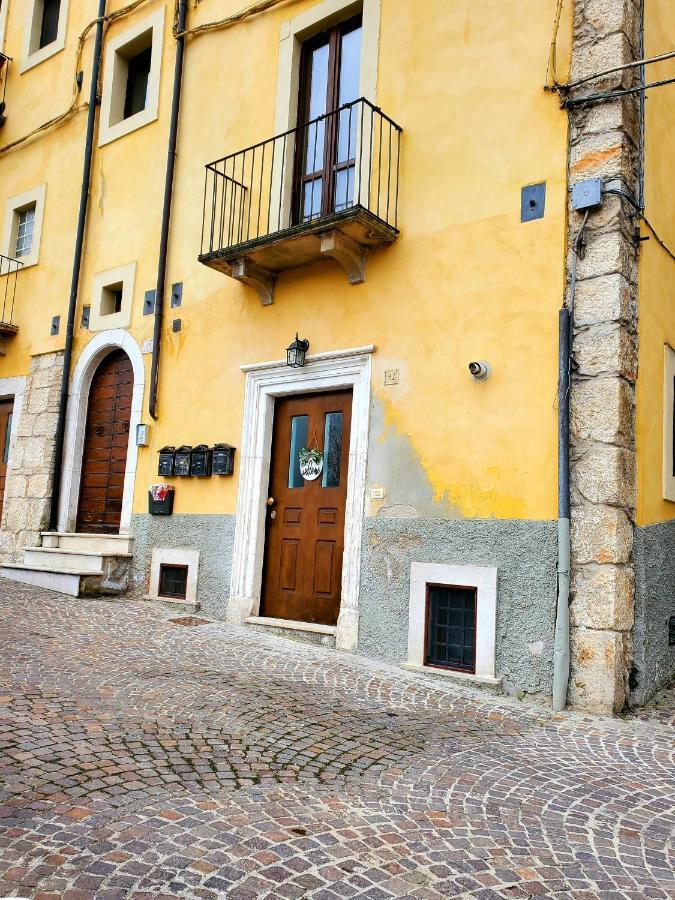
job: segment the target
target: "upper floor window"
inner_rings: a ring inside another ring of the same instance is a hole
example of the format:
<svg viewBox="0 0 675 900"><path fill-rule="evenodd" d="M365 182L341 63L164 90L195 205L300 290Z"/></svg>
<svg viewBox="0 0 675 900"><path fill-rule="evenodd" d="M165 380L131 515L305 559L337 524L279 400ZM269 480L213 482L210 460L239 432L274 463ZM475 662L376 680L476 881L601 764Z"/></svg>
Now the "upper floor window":
<svg viewBox="0 0 675 900"><path fill-rule="evenodd" d="M32 250L34 233L36 204L32 203L24 209L16 211L17 222L16 225L17 231L15 252L14 256L18 259L22 257L29 256Z"/></svg>
<svg viewBox="0 0 675 900"><path fill-rule="evenodd" d="M359 98L362 24L360 16L322 32L303 43L300 70L300 92L298 102L298 123L311 123L303 132L296 160L295 221L304 222L339 211L353 205L355 177L357 137L357 118L350 109L341 109ZM325 120L312 121L326 115Z"/></svg>
<svg viewBox="0 0 675 900"><path fill-rule="evenodd" d="M6 256L20 260L24 268L38 263L46 186L42 185L11 198L6 202L5 209L4 228L0 253Z"/></svg>
<svg viewBox="0 0 675 900"><path fill-rule="evenodd" d="M64 48L66 36L66 23L68 0L29 0L24 37L24 44L21 71L26 70L48 58Z"/></svg>
<svg viewBox="0 0 675 900"><path fill-rule="evenodd" d="M101 146L157 119L164 20L163 8L109 41L106 51L99 139Z"/></svg>

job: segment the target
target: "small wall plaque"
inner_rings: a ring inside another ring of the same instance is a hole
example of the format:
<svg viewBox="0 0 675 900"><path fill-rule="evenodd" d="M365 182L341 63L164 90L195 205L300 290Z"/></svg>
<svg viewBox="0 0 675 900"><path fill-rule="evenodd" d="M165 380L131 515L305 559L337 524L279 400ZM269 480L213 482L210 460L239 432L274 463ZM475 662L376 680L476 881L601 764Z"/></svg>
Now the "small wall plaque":
<svg viewBox="0 0 675 900"><path fill-rule="evenodd" d="M399 369L386 369L384 372L384 385L395 385L399 383Z"/></svg>

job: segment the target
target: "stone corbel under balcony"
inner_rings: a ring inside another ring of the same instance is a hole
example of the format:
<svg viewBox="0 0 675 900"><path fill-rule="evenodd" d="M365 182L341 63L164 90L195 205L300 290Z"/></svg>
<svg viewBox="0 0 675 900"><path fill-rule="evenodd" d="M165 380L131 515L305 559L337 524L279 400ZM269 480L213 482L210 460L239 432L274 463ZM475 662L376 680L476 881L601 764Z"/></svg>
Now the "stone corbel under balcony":
<svg viewBox="0 0 675 900"><path fill-rule="evenodd" d="M0 322L0 356L5 356L7 352L7 345L10 339L18 333L18 326L2 322Z"/></svg>
<svg viewBox="0 0 675 900"><path fill-rule="evenodd" d="M333 259L343 267L350 283L356 285L365 281L367 254L375 247L391 243L397 239L399 232L363 207L355 206L345 210L228 248L202 254L199 258L202 263L254 288L263 306L273 304L275 284L281 272L311 265L322 260Z"/></svg>

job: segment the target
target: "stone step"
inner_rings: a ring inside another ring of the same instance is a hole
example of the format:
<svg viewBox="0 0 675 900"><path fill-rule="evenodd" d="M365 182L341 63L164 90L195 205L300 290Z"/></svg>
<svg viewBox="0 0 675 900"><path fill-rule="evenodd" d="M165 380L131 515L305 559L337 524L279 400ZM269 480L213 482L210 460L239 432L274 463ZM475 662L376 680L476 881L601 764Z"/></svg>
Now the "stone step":
<svg viewBox="0 0 675 900"><path fill-rule="evenodd" d="M131 558L131 554L105 554L94 552L56 548L33 547L24 549L24 564L33 568L44 568L50 570L92 572L102 572L104 568L104 559Z"/></svg>
<svg viewBox="0 0 675 900"><path fill-rule="evenodd" d="M78 550L106 555L123 556L132 552L133 536L128 534L94 534L86 533L42 532L42 547L49 549Z"/></svg>
<svg viewBox="0 0 675 900"><path fill-rule="evenodd" d="M336 642L336 627L332 626L266 617L249 617L244 621L248 627L260 632L275 636L334 649Z"/></svg>
<svg viewBox="0 0 675 900"><path fill-rule="evenodd" d="M0 577L25 584L43 588L75 597L82 596L86 591L86 581L91 578L99 578L103 575L102 571L98 573L48 569L44 568L35 568L28 565L16 564L5 564L0 567Z"/></svg>

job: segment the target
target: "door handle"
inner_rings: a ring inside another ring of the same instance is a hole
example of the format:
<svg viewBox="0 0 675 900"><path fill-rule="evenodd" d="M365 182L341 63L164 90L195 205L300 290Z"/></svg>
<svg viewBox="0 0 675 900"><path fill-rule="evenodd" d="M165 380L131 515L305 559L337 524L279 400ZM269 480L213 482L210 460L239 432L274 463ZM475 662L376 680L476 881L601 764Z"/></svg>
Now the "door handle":
<svg viewBox="0 0 675 900"><path fill-rule="evenodd" d="M268 507L270 507L274 506L276 502L275 498L271 497L268 497L266 502Z"/></svg>

